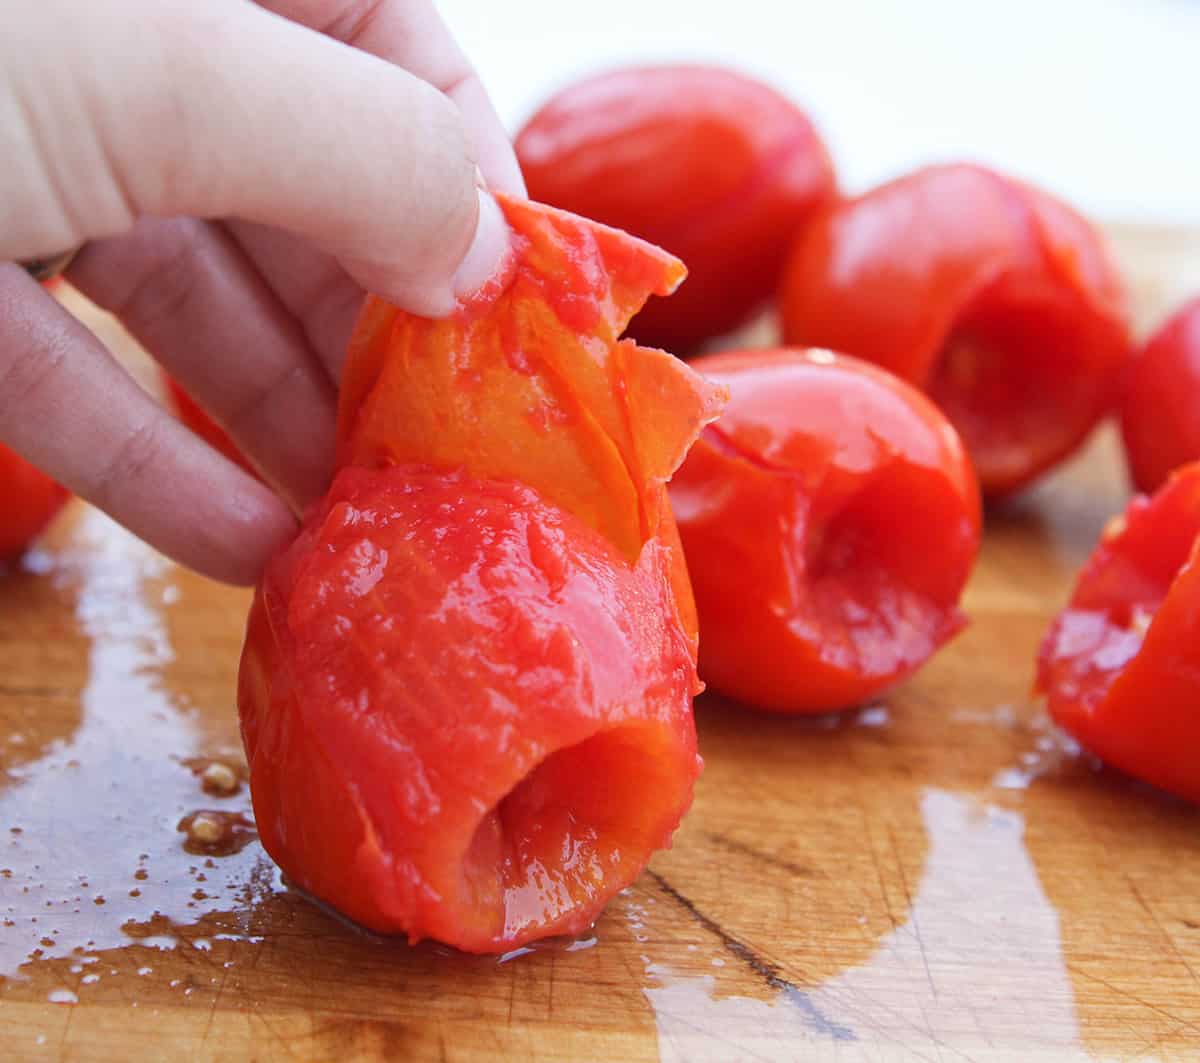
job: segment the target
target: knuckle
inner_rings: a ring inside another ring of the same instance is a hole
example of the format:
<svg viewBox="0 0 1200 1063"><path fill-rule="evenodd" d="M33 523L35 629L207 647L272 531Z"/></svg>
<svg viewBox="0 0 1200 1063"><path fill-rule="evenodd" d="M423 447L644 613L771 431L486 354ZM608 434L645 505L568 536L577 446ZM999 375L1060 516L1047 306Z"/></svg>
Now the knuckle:
<svg viewBox="0 0 1200 1063"><path fill-rule="evenodd" d="M136 270L126 281L126 293L114 301L113 312L137 335L152 336L167 322L186 319L198 291L197 274L204 269L203 255L196 237L196 223L180 221L163 230L163 239L156 241L152 253L141 258Z"/></svg>
<svg viewBox="0 0 1200 1063"><path fill-rule="evenodd" d="M280 401L293 387L302 387L308 383L308 369L302 364L291 364L284 367L254 386L226 411L220 413L226 429L235 440L244 435L247 427L257 422L267 423L265 413L275 402Z"/></svg>

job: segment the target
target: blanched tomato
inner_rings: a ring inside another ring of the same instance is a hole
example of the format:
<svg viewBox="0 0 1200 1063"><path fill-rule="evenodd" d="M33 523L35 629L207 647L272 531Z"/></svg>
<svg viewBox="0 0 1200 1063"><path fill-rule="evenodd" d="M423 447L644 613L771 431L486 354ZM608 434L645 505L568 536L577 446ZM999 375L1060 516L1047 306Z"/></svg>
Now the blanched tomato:
<svg viewBox="0 0 1200 1063"><path fill-rule="evenodd" d="M1200 458L1200 298L1196 298L1171 317L1149 341L1131 365L1124 381L1121 409L1121 425L1130 472L1136 488L1144 493L1156 490L1173 470L1184 464Z"/></svg>
<svg viewBox="0 0 1200 1063"><path fill-rule="evenodd" d="M637 316L629 330L638 340L685 355L706 338L735 328L774 293L790 240L818 206L833 196L836 182L828 153L805 113L770 87L727 69L704 66L633 67L586 79L559 92L530 119L514 143L532 197L621 228L663 246L685 260L690 278L673 299L652 303Z"/></svg>
<svg viewBox="0 0 1200 1063"><path fill-rule="evenodd" d="M258 828L267 852L305 889L374 930L433 937L470 951L502 951L543 935L581 931L668 839L688 806L699 767L690 703L696 688L694 606L664 484L704 424L718 412L719 392L671 356L617 338L650 292L669 293L683 273L676 259L625 234L534 204L502 199L515 250L508 274L447 321L425 321L371 298L352 339L339 407L339 473L327 498L309 514L299 538L268 565L251 611L239 683L239 704Z"/></svg>
<svg viewBox="0 0 1200 1063"><path fill-rule="evenodd" d="M1123 291L1117 271L1096 231L1068 207L1032 187L975 166L957 165L924 169L828 209L804 231L791 258L780 296L786 342L828 347L875 362L927 391L959 430L974 461L985 495L1000 496L1021 488L1075 449L1116 400L1118 379L1130 350Z"/></svg>
<svg viewBox="0 0 1200 1063"><path fill-rule="evenodd" d="M974 475L956 432L926 398L898 378L866 363L820 351L779 350L723 353L699 359L692 366L729 390L730 401L719 421L706 428L671 485L671 494L694 588L701 625L700 675L715 688L755 706L783 712L819 712L857 705L910 674L966 622L956 604L977 555L980 533L980 502Z"/></svg>
<svg viewBox="0 0 1200 1063"><path fill-rule="evenodd" d="M1123 516L1110 525L1082 572L1071 599L1046 636L1039 653L1037 689L1047 696L1050 715L1086 748L1127 773L1192 800L1200 800L1200 765L1195 754L1200 745L1200 480L1200 463L1191 463L1175 473L1154 497L1136 496Z"/></svg>
<svg viewBox="0 0 1200 1063"><path fill-rule="evenodd" d="M11 560L17 556L43 531L69 498L69 492L8 448L0 444L0 562Z"/></svg>

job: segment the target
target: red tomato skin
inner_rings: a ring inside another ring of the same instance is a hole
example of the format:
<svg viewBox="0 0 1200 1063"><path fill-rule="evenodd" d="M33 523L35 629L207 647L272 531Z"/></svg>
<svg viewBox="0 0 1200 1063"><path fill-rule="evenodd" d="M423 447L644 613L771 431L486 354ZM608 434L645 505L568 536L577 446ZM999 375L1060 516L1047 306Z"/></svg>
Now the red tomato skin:
<svg viewBox="0 0 1200 1063"><path fill-rule="evenodd" d="M652 851L666 844L687 808L700 764L691 713L694 673L689 636L674 617L667 550L652 540L634 567L600 534L524 485L416 467L341 470L327 498L310 512L298 539L268 565L250 615L238 694L258 826L265 848L295 882L372 930L438 939L470 952L499 951L548 934L573 934L589 927L610 895L634 880Z"/></svg>
<svg viewBox="0 0 1200 1063"><path fill-rule="evenodd" d="M734 329L774 293L792 237L818 207L837 193L834 172L827 150L806 114L770 87L730 70L706 66L633 67L589 78L560 91L529 120L514 142L531 197L621 228L661 246L685 260L690 277L673 299L652 301L632 322L629 333L641 342L685 354L706 339Z"/></svg>
<svg viewBox="0 0 1200 1063"><path fill-rule="evenodd" d="M711 686L754 707L786 713L823 712L858 705L907 677L966 622L956 604L978 552L981 519L978 486L961 442L944 417L924 396L894 376L864 362L820 351L778 350L721 353L696 360L693 367L730 391L730 400L720 420L705 429L669 488L701 619L700 675Z"/></svg>
<svg viewBox="0 0 1200 1063"><path fill-rule="evenodd" d="M0 444L0 562L15 560L48 525L61 509L71 495L67 490L8 448Z"/></svg>
<svg viewBox="0 0 1200 1063"><path fill-rule="evenodd" d="M1075 450L1116 400L1119 377L1131 351L1124 291L1116 268L1100 236L1072 209L1033 187L977 166L960 164L925 168L854 198L827 207L804 230L791 255L779 296L785 342L827 347L877 363L928 392L959 430L975 463L984 495L997 498L1017 491Z"/></svg>
<svg viewBox="0 0 1200 1063"><path fill-rule="evenodd" d="M1158 489L1174 469L1200 458L1200 296L1181 307L1150 339L1129 367L1124 383L1121 405L1121 427L1130 475L1138 491L1149 493Z"/></svg>
<svg viewBox="0 0 1200 1063"><path fill-rule="evenodd" d="M257 477L257 473L222 427L169 375L164 372L163 377L171 405L183 424L215 450L247 472Z"/></svg>

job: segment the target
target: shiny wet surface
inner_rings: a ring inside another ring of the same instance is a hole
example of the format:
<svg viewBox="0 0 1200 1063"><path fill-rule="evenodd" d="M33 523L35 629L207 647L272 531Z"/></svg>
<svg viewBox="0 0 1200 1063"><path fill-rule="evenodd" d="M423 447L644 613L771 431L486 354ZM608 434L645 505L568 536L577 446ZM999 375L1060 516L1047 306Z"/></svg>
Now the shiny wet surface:
<svg viewBox="0 0 1200 1063"><path fill-rule="evenodd" d="M966 597L973 625L912 682L878 703L845 715L796 720L751 715L709 696L697 708L706 771L676 845L612 903L591 934L489 959L365 936L288 890L254 838L232 699L247 595L181 573L91 511L75 505L42 548L0 583L0 1057L19 1059L275 1059L970 1060L1195 1059L1200 1052L1200 820L1194 808L1101 768L1054 729L1030 697L1034 649L1105 519L1124 504L1123 482L1111 436L1018 507L992 515L983 558Z"/></svg>

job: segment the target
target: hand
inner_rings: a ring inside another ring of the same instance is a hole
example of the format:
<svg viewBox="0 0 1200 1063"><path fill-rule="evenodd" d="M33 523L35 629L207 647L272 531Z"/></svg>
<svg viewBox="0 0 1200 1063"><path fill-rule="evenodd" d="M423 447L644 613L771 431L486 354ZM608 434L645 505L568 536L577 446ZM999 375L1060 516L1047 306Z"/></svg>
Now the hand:
<svg viewBox="0 0 1200 1063"><path fill-rule="evenodd" d="M295 532L294 514L325 491L331 470L337 382L347 339L366 288L415 313L441 317L492 273L507 245L507 228L481 182L521 195L524 185L507 139L481 84L428 0L106 0L42 0L6 11L0 60L0 439L170 556L217 579L250 583L275 547ZM194 437L137 386L96 338L11 261L43 256L89 241L66 275L83 293L114 314L226 429L276 491L256 482Z"/></svg>

